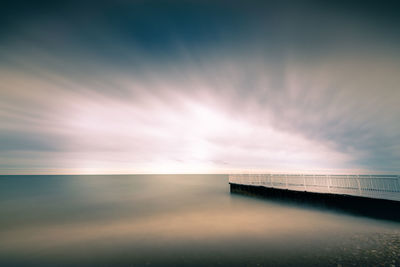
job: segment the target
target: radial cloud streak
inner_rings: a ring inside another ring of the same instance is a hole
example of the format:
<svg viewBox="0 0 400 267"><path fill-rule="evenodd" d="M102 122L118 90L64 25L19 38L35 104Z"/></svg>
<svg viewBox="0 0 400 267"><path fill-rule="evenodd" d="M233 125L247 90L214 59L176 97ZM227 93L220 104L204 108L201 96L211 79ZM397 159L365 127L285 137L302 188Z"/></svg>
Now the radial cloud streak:
<svg viewBox="0 0 400 267"><path fill-rule="evenodd" d="M36 6L26 2L20 10L13 4L5 5L9 15L3 17L0 58L0 170L1 174L46 173L221 173L253 169L272 172L395 173L400 170L400 105L400 55L398 47L399 20L391 13L392 2L374 11L374 4L359 8L352 4L322 4L307 0L303 6L290 1L268 2L209 2L173 1L153 3L117 1L113 8L101 0L96 6L84 1L79 5L66 2L57 6L47 3Z"/></svg>

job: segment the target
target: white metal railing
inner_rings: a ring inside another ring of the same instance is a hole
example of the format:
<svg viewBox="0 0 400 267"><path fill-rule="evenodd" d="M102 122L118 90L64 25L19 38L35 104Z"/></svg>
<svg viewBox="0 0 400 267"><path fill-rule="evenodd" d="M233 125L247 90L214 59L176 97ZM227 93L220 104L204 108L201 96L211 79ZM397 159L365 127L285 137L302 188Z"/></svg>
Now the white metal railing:
<svg viewBox="0 0 400 267"><path fill-rule="evenodd" d="M259 186L300 191L323 193L342 194L367 197L400 201L400 176L394 175L321 175L299 174L231 174L229 177L229 183L235 184Z"/></svg>

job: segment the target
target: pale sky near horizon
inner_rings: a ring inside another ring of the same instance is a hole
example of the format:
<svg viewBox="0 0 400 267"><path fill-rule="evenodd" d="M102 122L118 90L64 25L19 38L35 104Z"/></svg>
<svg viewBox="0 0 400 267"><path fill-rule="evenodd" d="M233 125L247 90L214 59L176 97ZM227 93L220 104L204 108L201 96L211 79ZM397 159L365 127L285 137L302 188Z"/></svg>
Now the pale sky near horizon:
<svg viewBox="0 0 400 267"><path fill-rule="evenodd" d="M400 173L400 18L395 10L400 10L395 1L120 1L4 1L0 14L0 174L115 173L222 173L248 170L270 172L382 173Z"/></svg>

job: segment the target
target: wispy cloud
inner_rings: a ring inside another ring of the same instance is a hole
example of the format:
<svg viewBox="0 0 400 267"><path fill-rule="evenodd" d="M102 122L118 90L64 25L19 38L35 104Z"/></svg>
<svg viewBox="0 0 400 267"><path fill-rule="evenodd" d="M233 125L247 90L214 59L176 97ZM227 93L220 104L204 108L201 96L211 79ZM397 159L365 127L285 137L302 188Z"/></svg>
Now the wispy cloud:
<svg viewBox="0 0 400 267"><path fill-rule="evenodd" d="M55 17L61 10L8 21L5 38L1 39L0 91L0 168L2 173L52 173L223 172L245 169L257 169L270 171L399 172L400 148L399 100L400 58L392 30L382 30L383 26L394 21L392 17L373 27L371 14L353 16L341 15L332 8L306 6L301 14L290 18L294 5L260 6L260 10L267 10L271 16L263 16L249 5L232 4L223 16L219 5L195 6L186 13L175 6L129 6L119 3L114 14L101 6L74 16L67 12ZM320 17L316 10L328 10L319 27L310 27ZM141 11L149 15L132 18L132 13ZM212 18L203 23L206 14ZM276 12L283 16L271 15Z"/></svg>

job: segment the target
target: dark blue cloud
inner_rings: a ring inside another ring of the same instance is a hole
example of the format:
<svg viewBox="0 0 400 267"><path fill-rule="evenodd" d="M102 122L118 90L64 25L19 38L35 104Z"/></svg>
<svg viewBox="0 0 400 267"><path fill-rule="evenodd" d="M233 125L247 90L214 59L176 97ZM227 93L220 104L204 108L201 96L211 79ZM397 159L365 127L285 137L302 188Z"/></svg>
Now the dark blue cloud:
<svg viewBox="0 0 400 267"><path fill-rule="evenodd" d="M252 47L265 47L265 53L272 55L277 54L281 55L292 51L304 57L311 53L326 53L333 49L358 46L370 42L390 42L398 41L400 20L395 12L397 5L395 1L323 1L153 1L56 1L6 1L1 10L1 42L5 47L22 41L26 49L37 46L62 57L76 53L80 56L85 53L92 54L100 58L123 61L130 47L140 50L130 52L136 53L141 51L149 56L160 57L179 56L179 47L184 47L194 53L209 49L217 49L222 50L235 48L237 54L242 49L248 49Z"/></svg>

